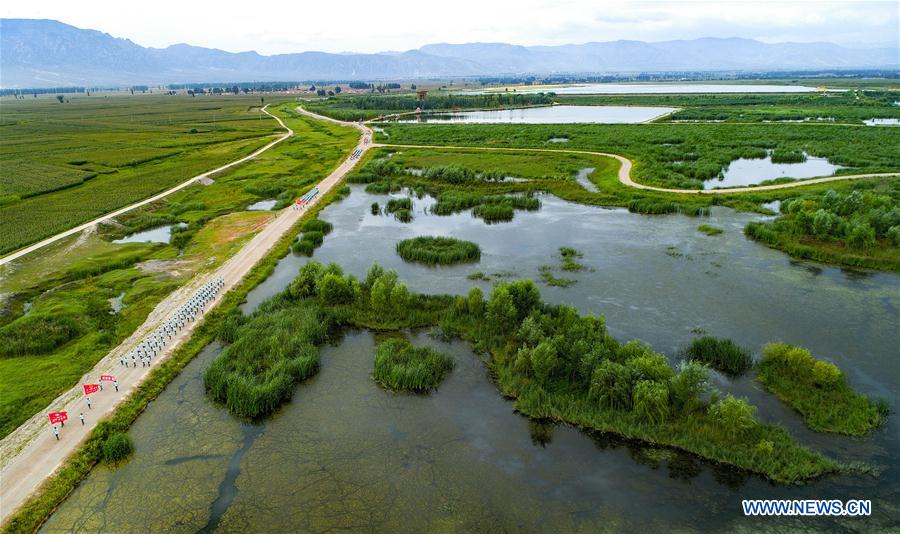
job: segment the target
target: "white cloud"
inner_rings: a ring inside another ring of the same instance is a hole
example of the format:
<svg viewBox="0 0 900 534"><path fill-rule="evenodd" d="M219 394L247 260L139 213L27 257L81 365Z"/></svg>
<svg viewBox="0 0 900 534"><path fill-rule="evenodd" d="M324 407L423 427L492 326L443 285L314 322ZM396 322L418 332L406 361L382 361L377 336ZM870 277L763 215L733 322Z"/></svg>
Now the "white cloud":
<svg viewBox="0 0 900 534"><path fill-rule="evenodd" d="M548 45L624 39L651 41L705 37L747 37L769 42L786 41L830 41L840 43L898 43L898 2L835 2L803 1L747 2L742 1L620 2L599 2L595 0L456 0L449 2L402 0L383 2L352 0L310 2L271 0L260 3L241 1L195 2L180 0L154 0L150 2L44 0L40 2L15 4L9 1L0 11L6 17L55 19L84 28L96 29L149 46L162 47L181 42L233 51L254 50L266 54L311 50L373 52L388 50L405 50L436 42L500 41L527 45L544 44Z"/></svg>

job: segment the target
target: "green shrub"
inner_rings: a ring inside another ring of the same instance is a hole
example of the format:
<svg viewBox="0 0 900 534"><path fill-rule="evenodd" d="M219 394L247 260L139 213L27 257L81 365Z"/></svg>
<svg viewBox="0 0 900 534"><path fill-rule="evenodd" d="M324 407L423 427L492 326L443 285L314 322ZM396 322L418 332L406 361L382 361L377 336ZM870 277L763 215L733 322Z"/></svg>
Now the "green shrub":
<svg viewBox="0 0 900 534"><path fill-rule="evenodd" d="M720 371L735 376L742 374L753 365L751 352L747 349L739 346L730 339L723 339L710 336L701 336L693 340L688 347L683 350L684 357L707 364Z"/></svg>
<svg viewBox="0 0 900 534"><path fill-rule="evenodd" d="M454 365L452 358L429 347L414 347L405 339L394 338L381 343L376 349L374 368L374 378L381 385L389 389L406 391L423 392L436 389Z"/></svg>
<svg viewBox="0 0 900 534"><path fill-rule="evenodd" d="M126 432L120 431L113 431L107 437L102 445L102 455L105 462L109 464L113 464L118 463L130 456L134 449L133 443L130 437Z"/></svg>
<svg viewBox="0 0 900 534"><path fill-rule="evenodd" d="M477 244L470 242L447 237L422 236L401 241L397 244L396 251L405 261L423 263L429 265L442 265L479 260L481 252Z"/></svg>
<svg viewBox="0 0 900 534"><path fill-rule="evenodd" d="M323 243L324 237L323 232L319 231L307 231L303 233L301 240L311 242L314 246L318 247Z"/></svg>
<svg viewBox="0 0 900 534"><path fill-rule="evenodd" d="M27 314L0 328L0 357L8 357L35 354L45 354L50 352L85 333L85 326L73 317L62 315L45 315Z"/></svg>
<svg viewBox="0 0 900 534"><path fill-rule="evenodd" d="M319 219L310 219L303 224L302 227L303 232L319 232L323 235L329 234L333 229L333 225L327 221L323 221Z"/></svg>
<svg viewBox="0 0 900 534"><path fill-rule="evenodd" d="M316 246L313 242L305 240L301 240L293 243L291 247L292 252L299 255L312 256L316 247Z"/></svg>

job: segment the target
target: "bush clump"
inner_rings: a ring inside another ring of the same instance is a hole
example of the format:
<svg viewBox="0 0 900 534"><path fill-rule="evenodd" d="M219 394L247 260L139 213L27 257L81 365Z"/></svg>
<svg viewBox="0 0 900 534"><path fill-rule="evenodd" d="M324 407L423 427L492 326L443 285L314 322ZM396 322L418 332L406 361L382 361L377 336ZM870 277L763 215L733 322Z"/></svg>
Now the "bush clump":
<svg viewBox="0 0 900 534"><path fill-rule="evenodd" d="M376 350L374 368L374 379L382 386L392 390L423 392L436 389L446 375L455 366L452 358L429 347L414 347L405 339L394 338L381 343Z"/></svg>
<svg viewBox="0 0 900 534"><path fill-rule="evenodd" d="M323 221L319 219L312 219L305 222L302 227L302 232L319 232L323 235L328 235L333 229L333 225L327 221Z"/></svg>
<svg viewBox="0 0 900 534"><path fill-rule="evenodd" d="M752 367L753 362L751 353L748 349L741 347L729 339L723 339L710 336L701 336L693 340L683 351L684 356L688 359L701 362L729 375L736 376L741 374Z"/></svg>
<svg viewBox="0 0 900 534"><path fill-rule="evenodd" d="M766 346L757 368L757 380L800 414L813 430L857 436L863 435L882 424L888 414L886 404L873 402L865 396L857 393L848 385L842 372L833 364L815 359L808 350L782 343L773 343Z"/></svg>
<svg viewBox="0 0 900 534"><path fill-rule="evenodd" d="M105 462L109 464L114 464L122 461L132 454L134 447L133 443L130 437L126 432L120 431L113 431L107 437L102 445L102 455Z"/></svg>
<svg viewBox="0 0 900 534"><path fill-rule="evenodd" d="M207 369L204 375L204 384L208 395L213 399L224 404L231 413L237 416L254 419L269 415L292 396L295 384L317 373L319 362L317 346L325 340L327 332L327 319L321 316L315 303L300 308L267 313L263 309L237 330L234 341Z"/></svg>
<svg viewBox="0 0 900 534"><path fill-rule="evenodd" d="M405 261L423 263L429 265L444 265L479 260L481 252L479 246L475 243L448 237L421 236L416 238L400 241L397 245L396 249L398 253Z"/></svg>

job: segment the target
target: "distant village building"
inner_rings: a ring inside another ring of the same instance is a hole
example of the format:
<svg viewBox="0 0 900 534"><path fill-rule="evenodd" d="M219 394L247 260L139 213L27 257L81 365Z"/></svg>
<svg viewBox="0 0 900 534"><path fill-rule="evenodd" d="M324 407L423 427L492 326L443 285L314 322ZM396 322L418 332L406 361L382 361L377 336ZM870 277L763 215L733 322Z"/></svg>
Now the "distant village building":
<svg viewBox="0 0 900 534"><path fill-rule="evenodd" d="M426 90L417 90L416 93L417 100L425 100L427 96L428 91Z"/></svg>

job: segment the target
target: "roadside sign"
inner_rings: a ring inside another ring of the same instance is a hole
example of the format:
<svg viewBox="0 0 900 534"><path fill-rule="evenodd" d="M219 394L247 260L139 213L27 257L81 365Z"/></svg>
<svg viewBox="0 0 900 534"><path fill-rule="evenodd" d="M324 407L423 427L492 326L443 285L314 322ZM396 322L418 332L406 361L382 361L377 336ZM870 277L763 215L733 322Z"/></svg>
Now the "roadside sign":
<svg viewBox="0 0 900 534"><path fill-rule="evenodd" d="M49 415L49 419L51 424L55 424L65 422L68 417L66 411L61 411L59 412L51 412Z"/></svg>
<svg viewBox="0 0 900 534"><path fill-rule="evenodd" d="M99 379L101 381L115 381L115 377L112 375L101 375Z"/></svg>
<svg viewBox="0 0 900 534"><path fill-rule="evenodd" d="M89 395L89 394L97 392L99 389L99 384L84 384L83 388L84 388L85 395Z"/></svg>

